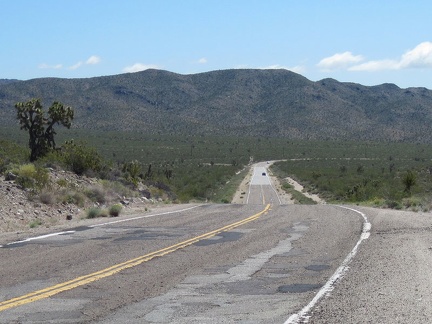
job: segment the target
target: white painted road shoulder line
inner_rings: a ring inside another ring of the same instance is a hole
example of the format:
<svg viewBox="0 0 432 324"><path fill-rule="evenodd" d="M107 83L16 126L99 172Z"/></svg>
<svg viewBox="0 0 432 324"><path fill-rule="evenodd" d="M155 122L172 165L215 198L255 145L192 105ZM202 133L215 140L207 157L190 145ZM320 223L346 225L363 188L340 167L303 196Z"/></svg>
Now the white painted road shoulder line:
<svg viewBox="0 0 432 324"><path fill-rule="evenodd" d="M200 205L189 207L184 209L173 211L160 213L156 214L146 215L130 218L113 221L100 224L89 225L88 227L91 228L100 227L113 224L130 221L158 216L166 215L170 214L183 212L199 207ZM43 239L55 236L68 234L72 234L76 232L76 230L70 230L68 231L63 231L44 235L28 238L21 240L8 243L0 246L0 248L4 248L8 246L22 243L26 243L31 241Z"/></svg>
<svg viewBox="0 0 432 324"><path fill-rule="evenodd" d="M318 302L322 298L329 295L328 294L335 289L335 283L342 278L349 268L348 266L353 259L356 254L361 243L365 240L370 237L371 224L368 220L365 214L355 209L347 207L341 206L336 206L338 207L350 210L355 212L359 214L363 217L363 227L362 232L358 241L352 250L347 256L339 267L322 288L318 292L312 300L299 312L290 316L285 322L284 324L290 324L307 323L310 317L309 313L312 309Z"/></svg>

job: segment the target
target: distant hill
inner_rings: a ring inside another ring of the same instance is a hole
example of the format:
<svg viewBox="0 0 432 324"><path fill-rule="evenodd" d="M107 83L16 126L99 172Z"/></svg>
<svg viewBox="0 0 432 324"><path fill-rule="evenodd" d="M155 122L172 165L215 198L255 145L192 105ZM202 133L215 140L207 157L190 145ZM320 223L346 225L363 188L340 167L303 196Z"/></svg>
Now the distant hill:
<svg viewBox="0 0 432 324"><path fill-rule="evenodd" d="M13 83L15 82L19 82L19 80L13 79L0 79L0 85L5 84Z"/></svg>
<svg viewBox="0 0 432 324"><path fill-rule="evenodd" d="M344 83L329 79L313 82L298 74L285 70L234 69L187 75L182 75L160 70L147 70L142 72L81 79L43 78L17 82L0 82L0 125L16 124L14 106L15 102L28 100L35 97L41 98L47 108L55 99L75 109L74 128L87 128L103 130L130 130L148 133L171 134L250 136L284 137L295 139L332 139L423 142L432 143L432 91L425 88L414 88L402 89L392 84L384 84L370 87L352 83Z"/></svg>

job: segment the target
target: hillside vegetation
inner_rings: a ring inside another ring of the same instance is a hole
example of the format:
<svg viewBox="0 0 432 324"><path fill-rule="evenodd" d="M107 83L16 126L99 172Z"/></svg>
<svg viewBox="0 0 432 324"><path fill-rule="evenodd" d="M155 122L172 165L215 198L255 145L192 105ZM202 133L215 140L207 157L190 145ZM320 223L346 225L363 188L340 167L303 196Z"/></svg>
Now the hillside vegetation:
<svg viewBox="0 0 432 324"><path fill-rule="evenodd" d="M60 134L58 144L62 142L61 138L75 138L76 145L62 144L62 152L54 152L32 164L29 159L25 133L17 130L11 133L1 128L0 137L14 136L21 145L0 139L0 224L0 229L11 230L18 228L54 224L55 220L66 216L81 217L82 212L89 217L115 215L120 203L126 204L137 199L150 207L157 201L162 204L193 201L223 203L231 201L235 191L246 174L248 164L257 161L285 159L274 164L273 171L281 180L284 189L290 190L286 177L292 177L305 186L309 192L317 193L328 202L365 204L380 207L429 211L432 207L432 148L427 144L355 142L335 141L299 141L276 138L177 136L154 136L129 132L107 132L67 130ZM80 139L86 139L91 146L82 143ZM411 174L413 182L405 181Z"/></svg>
<svg viewBox="0 0 432 324"><path fill-rule="evenodd" d="M6 126L15 122L14 103L40 97L45 105L50 105L55 99L73 107L75 111L74 128L110 131L130 131L156 135L231 136L254 136L283 137L288 139L402 141L432 143L432 134L429 130L432 123L432 91L425 88L415 88L401 89L391 83L369 87L351 83L344 83L329 79L313 82L298 74L285 70L239 70L216 71L189 75L182 75L160 70L148 70L136 73L81 79L42 78L25 81L0 82L0 125Z"/></svg>

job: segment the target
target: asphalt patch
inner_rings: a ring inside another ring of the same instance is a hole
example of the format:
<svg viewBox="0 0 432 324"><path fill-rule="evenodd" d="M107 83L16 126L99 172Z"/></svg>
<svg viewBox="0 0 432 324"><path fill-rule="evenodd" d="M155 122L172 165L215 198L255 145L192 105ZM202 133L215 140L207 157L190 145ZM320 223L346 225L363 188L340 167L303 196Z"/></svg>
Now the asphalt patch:
<svg viewBox="0 0 432 324"><path fill-rule="evenodd" d="M318 289L322 287L322 285L318 284L294 284L290 285L283 285L278 287L278 292L283 293L302 293Z"/></svg>
<svg viewBox="0 0 432 324"><path fill-rule="evenodd" d="M317 271L321 271L329 269L330 267L329 265L319 264L317 265L310 265L305 267L306 270Z"/></svg>
<svg viewBox="0 0 432 324"><path fill-rule="evenodd" d="M235 232L223 232L211 238L202 240L194 244L194 245L199 246L206 246L214 244L218 244L228 242L239 240L243 235L245 233Z"/></svg>

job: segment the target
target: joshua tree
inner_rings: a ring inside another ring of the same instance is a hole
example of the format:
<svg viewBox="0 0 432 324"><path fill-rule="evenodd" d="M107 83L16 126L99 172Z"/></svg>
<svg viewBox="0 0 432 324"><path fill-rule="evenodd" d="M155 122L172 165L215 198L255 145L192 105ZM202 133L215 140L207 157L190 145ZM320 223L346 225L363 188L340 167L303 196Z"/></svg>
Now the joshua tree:
<svg viewBox="0 0 432 324"><path fill-rule="evenodd" d="M54 136L56 133L53 127L56 124L61 124L69 129L74 115L74 110L70 107L66 107L62 104L58 102L54 102L49 108L47 118L44 114L43 108L39 99L33 99L27 102L20 102L15 105L17 112L17 119L19 120L21 128L29 132L29 147L31 151L30 160L32 162L45 155L52 149L55 149L55 145Z"/></svg>
<svg viewBox="0 0 432 324"><path fill-rule="evenodd" d="M411 189L416 183L416 175L413 171L409 170L404 176L402 179L402 181L405 187L404 192L408 193L409 194L411 193Z"/></svg>

